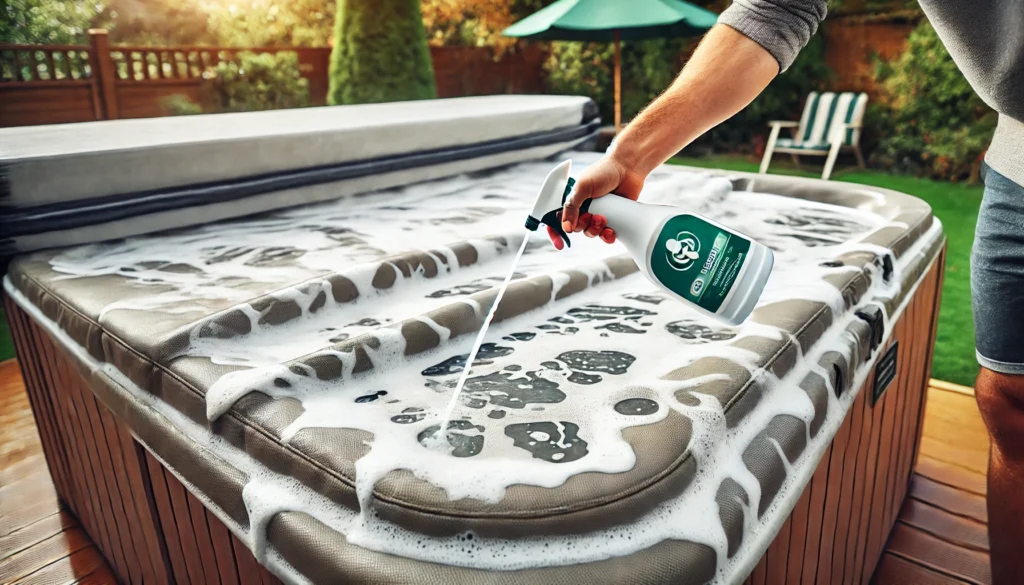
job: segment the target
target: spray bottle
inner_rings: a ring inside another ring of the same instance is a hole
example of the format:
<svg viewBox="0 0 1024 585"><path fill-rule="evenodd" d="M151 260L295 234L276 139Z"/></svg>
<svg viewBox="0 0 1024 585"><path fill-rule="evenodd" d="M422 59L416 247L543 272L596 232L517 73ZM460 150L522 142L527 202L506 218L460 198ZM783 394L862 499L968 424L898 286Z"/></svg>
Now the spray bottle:
<svg viewBox="0 0 1024 585"><path fill-rule="evenodd" d="M640 203L623 197L611 195L585 201L580 211L604 216L643 273L658 286L703 314L732 325L739 325L749 316L761 295L772 269L774 257L770 249L746 236L708 219L673 206ZM559 213L575 182L570 176L571 160L559 164L548 174L526 223L527 230L536 231L540 224L551 226L568 247L572 244L561 226Z"/></svg>

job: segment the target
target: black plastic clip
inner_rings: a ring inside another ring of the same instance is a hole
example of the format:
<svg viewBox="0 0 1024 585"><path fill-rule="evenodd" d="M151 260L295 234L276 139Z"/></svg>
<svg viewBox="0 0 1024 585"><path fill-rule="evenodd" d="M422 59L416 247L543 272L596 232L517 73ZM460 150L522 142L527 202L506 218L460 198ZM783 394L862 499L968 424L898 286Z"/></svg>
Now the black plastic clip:
<svg viewBox="0 0 1024 585"><path fill-rule="evenodd" d="M884 315L881 309L875 305L868 305L856 311L855 315L866 322L869 326L871 335L870 342L870 352L873 352L882 343L884 335ZM864 358L870 359L870 354Z"/></svg>

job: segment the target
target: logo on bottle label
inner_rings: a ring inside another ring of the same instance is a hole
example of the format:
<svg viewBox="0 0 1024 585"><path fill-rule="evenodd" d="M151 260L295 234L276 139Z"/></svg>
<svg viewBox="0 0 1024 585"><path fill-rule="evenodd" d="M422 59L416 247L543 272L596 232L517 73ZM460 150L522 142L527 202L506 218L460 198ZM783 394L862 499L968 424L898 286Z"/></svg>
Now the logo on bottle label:
<svg viewBox="0 0 1024 585"><path fill-rule="evenodd" d="M716 312L733 287L745 262L750 246L750 241L740 235L731 233L693 215L683 214L670 218L662 228L650 257L650 265L654 276L665 286L680 296L711 312Z"/></svg>
<svg viewBox="0 0 1024 585"><path fill-rule="evenodd" d="M693 295L699 295L703 289L705 282L704 278L698 277L693 283L690 290Z"/></svg>
<svg viewBox="0 0 1024 585"><path fill-rule="evenodd" d="M700 241L695 235L688 231L681 231L673 239L668 239L665 243L667 260L670 266L674 269L681 272L686 271L692 267L699 258L700 246Z"/></svg>

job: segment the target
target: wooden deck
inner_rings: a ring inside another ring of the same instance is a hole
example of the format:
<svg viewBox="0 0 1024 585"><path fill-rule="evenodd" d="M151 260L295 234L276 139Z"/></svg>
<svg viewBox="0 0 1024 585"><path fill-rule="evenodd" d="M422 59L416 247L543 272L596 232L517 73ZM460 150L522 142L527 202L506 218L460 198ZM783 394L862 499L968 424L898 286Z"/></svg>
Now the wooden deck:
<svg viewBox="0 0 1024 585"><path fill-rule="evenodd" d="M910 493L871 582L879 585L912 583L924 585L989 584L985 472L988 458L988 439L970 389L933 381L929 391L921 449ZM0 584L114 584L116 578L94 544L57 499L16 362L12 360L0 363Z"/></svg>

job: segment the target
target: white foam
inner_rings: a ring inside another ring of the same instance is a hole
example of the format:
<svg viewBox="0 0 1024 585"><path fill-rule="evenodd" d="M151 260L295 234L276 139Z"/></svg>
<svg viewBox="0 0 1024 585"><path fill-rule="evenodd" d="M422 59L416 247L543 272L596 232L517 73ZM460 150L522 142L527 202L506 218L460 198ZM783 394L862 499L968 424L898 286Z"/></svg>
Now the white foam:
<svg viewBox="0 0 1024 585"><path fill-rule="evenodd" d="M105 310L180 310L199 301L236 301L253 328L249 336L226 339L192 337L187 353L250 368L225 375L207 393L208 416L213 420L252 389L300 400L305 412L282 433L286 441L304 427L357 428L373 435L367 454L354 463L362 516L331 503L295 481L274 474L157 400L139 397L251 477L243 495L252 520L245 542L292 581L300 577L265 552L263 526L279 510L303 510L365 548L432 562L500 570L579 563L628 554L673 537L711 545L719 557L719 581L726 582L752 567L796 499L786 495L801 489L855 396L828 392L830 403L823 428L796 462L785 461L787 478L769 513L755 517L761 486L742 462L741 453L776 415L791 415L809 423L815 410L798 383L807 372L826 373L816 364L824 351L849 345L845 327L854 317L838 289L821 278L858 269L848 266L820 266L844 252L861 251L894 259L890 250L857 242L886 222L870 213L786 198L733 192L727 180L667 172L654 173L645 190L645 202L684 203L775 248L777 262L760 305L796 298L825 303L836 317L831 327L787 375L782 381L756 367L757 354L711 338L684 339L669 330L680 322L717 331L720 327L670 299L655 305L627 296L660 294L638 273L614 282L602 259L622 250L576 236L571 252L556 254L545 248L528 249L519 270L528 275L549 274L553 283L551 302L537 311L497 324L480 341L510 347L513 354L488 358L473 367L473 377L504 376L511 384L529 386L533 378L555 382L566 399L518 408L507 390L474 391L467 396L492 403L486 407L452 399L455 374L424 377L423 370L471 349L470 335L456 336L422 313L455 302L467 303L482 318L480 304L466 297L426 296L429 291L483 280L496 287L507 248L485 237L518 225L537 185L523 177L543 176L543 162L497 173L472 188L495 195L468 211L460 190L470 184L462 178L419 185L389 193L385 203L377 196L274 215L269 219L181 235L130 239L125 248L97 246L61 253L53 267L74 277L117 273L154 292ZM586 472L618 473L632 469L637 455L622 438L623 428L661 421L673 410L694 421L690 450L697 463L697 477L688 489L635 522L583 535L506 540L426 537L383 522L368 511L374 483L391 471L402 468L446 491L449 498L499 502L510 484L557 487L574 475ZM660 379L671 371L711 355L738 363L769 390L737 427L727 428L722 404L698 391L722 374L680 382ZM329 288L274 293L301 306L302 317L281 325L265 326L243 300L353 264L361 269L346 272L360 294L355 302L335 304ZM379 260L388 254L429 247L442 251L449 270L432 280L419 273L405 280L396 268L396 286L382 292L371 285ZM750 497L741 552L730 559L714 495L727 476L741 485ZM466 422L459 436L485 439L478 455L460 458L424 447L418 436L444 421L447 404L453 404L451 420ZM623 373L600 372L600 383L570 379L578 371L558 355L573 349L627 354L635 359ZM560 323L557 330L536 328L590 303L638 311L639 319L616 321L646 334L602 333L601 320ZM337 357L343 364L340 379L327 381L294 373L283 362L317 351ZM386 326L404 318L417 319L439 334L439 348L408 357L399 329ZM370 333L381 343L367 350L374 369L354 375L355 355L327 348L332 337ZM523 449L511 449L502 427L550 421L555 425L528 432L529 440L562 449L546 461ZM869 268L872 286L858 307L899 293L901 263L893 262L895 273L886 283L876 268ZM361 229L355 244L339 251L326 230L291 236L305 224L323 228L372 225L380 229ZM277 265L264 259L267 239L287 242L303 253L290 264ZM654 414L628 417L613 410L618 401L638 396L658 404ZM169 274L146 263L173 247L177 261L206 271ZM734 336L797 341L780 329L747 321ZM593 289L554 301L569 279L564 269L583 270ZM445 242L467 239L477 251L478 263L463 269ZM570 420L587 444L587 456L570 461ZM941 232L937 223L901 261L910 262ZM230 245L247 253L210 265L206 260ZM807 216L837 224L828 234L800 221ZM308 308L319 292L327 292L328 304L314 314ZM527 331L538 335L532 342L505 341L510 334ZM109 372L134 395L149 397L116 372ZM680 403L675 394L689 388L698 405ZM231 289L235 278L250 279L243 292ZM499 424L487 416L494 409L505 412ZM857 389L870 363L857 370ZM278 377L288 382L285 388L272 383ZM364 403L355 399L387 393ZM887 315L885 335L895 318Z"/></svg>

